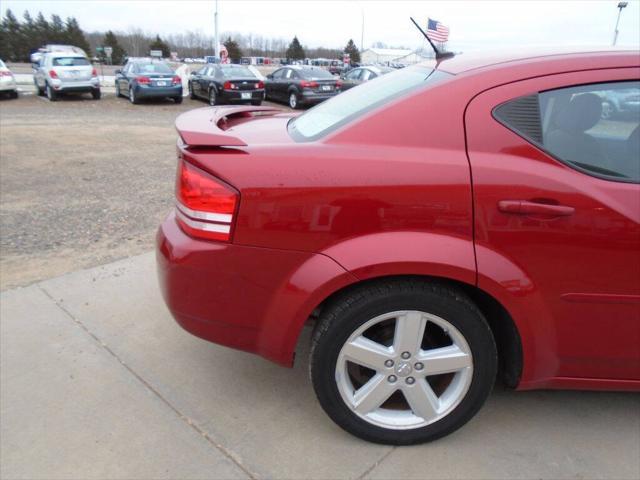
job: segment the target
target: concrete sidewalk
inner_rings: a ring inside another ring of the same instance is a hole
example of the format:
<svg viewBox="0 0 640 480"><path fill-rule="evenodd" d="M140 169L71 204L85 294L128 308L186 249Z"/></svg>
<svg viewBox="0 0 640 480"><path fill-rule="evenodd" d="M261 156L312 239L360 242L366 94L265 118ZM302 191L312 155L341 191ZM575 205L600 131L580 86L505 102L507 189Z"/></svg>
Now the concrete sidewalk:
<svg viewBox="0 0 640 480"><path fill-rule="evenodd" d="M370 444L347 435L328 419L317 404L307 374L307 337L294 370L281 368L257 357L207 343L182 331L170 317L157 290L153 254L147 254L1 293L1 386L0 478L22 478L185 478L618 478L640 478L640 396L634 394L579 392L513 392L496 390L478 416L458 432L435 443L409 448L395 448Z"/></svg>

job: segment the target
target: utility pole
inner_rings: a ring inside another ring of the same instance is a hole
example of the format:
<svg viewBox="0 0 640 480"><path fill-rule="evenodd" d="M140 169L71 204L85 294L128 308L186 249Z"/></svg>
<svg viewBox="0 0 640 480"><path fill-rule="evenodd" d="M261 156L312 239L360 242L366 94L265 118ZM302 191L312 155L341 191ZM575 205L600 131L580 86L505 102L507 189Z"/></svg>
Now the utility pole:
<svg viewBox="0 0 640 480"><path fill-rule="evenodd" d="M214 49L216 59L220 59L219 39L218 30L218 0L215 0L215 12L214 16L215 28L214 43L215 41Z"/></svg>
<svg viewBox="0 0 640 480"><path fill-rule="evenodd" d="M628 3L627 1L623 1L618 3L617 7L619 11L617 18L614 34L613 41L612 45L615 46L617 41L619 30L618 31L619 22L621 14L623 8L627 7Z"/></svg>
<svg viewBox="0 0 640 480"><path fill-rule="evenodd" d="M362 17L361 36L360 52L363 52L364 50L364 10L362 7L361 11Z"/></svg>

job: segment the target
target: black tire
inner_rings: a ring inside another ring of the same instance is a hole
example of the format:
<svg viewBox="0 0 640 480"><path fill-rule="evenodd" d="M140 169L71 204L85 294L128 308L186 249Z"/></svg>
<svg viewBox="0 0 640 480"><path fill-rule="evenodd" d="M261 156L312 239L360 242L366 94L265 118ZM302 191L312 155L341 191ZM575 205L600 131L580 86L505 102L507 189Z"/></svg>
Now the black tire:
<svg viewBox="0 0 640 480"><path fill-rule="evenodd" d="M58 94L47 82L46 86L46 90L45 88L46 95L49 100L49 101L54 102L58 100Z"/></svg>
<svg viewBox="0 0 640 480"><path fill-rule="evenodd" d="M10 98L15 99L17 99L19 95L17 90L15 90L10 93Z"/></svg>
<svg viewBox="0 0 640 480"><path fill-rule="evenodd" d="M177 96L179 97L174 97L173 99L176 104L181 104L183 101L183 97L181 96Z"/></svg>
<svg viewBox="0 0 640 480"><path fill-rule="evenodd" d="M445 285L414 280L395 280L377 282L343 294L330 303L323 311L314 331L310 356L310 374L316 394L322 407L332 420L349 433L372 442L396 445L408 445L431 441L451 433L461 427L475 415L484 403L494 384L497 370L497 352L495 342L488 324L479 310L463 292ZM448 414L428 425L405 430L386 428L373 424L355 414L342 398L336 381L336 366L341 349L352 333L368 321L386 313L394 312L399 310L416 310L438 316L453 326L461 333L468 345L473 359L473 371L468 389L457 405Z"/></svg>
<svg viewBox="0 0 640 480"><path fill-rule="evenodd" d="M99 89L93 89L91 93L93 99L96 100L100 100L101 96L101 90Z"/></svg>
<svg viewBox="0 0 640 480"><path fill-rule="evenodd" d="M216 90L213 87L209 89L208 96L208 102L210 106L214 106L219 105L219 101Z"/></svg>
<svg viewBox="0 0 640 480"><path fill-rule="evenodd" d="M262 104L262 100L256 100L258 101L253 101L250 103L254 106L260 106Z"/></svg>
<svg viewBox="0 0 640 480"><path fill-rule="evenodd" d="M116 98L117 98L121 97L121 93L119 85L117 81L115 83L115 92Z"/></svg>
<svg viewBox="0 0 640 480"><path fill-rule="evenodd" d="M135 89L131 87L129 89L129 99L130 103L135 104L139 104L139 102L138 98L135 93Z"/></svg>
<svg viewBox="0 0 640 480"><path fill-rule="evenodd" d="M44 96L45 94L45 93L44 89L40 88L34 78L34 85L36 89L36 91L38 96Z"/></svg>
<svg viewBox="0 0 640 480"><path fill-rule="evenodd" d="M190 82L189 81L188 86L189 96L192 100L197 98L193 90L192 83Z"/></svg>
<svg viewBox="0 0 640 480"><path fill-rule="evenodd" d="M298 93L295 91L290 91L289 94L288 99L288 103L289 107L293 109L297 109L300 108L300 105Z"/></svg>

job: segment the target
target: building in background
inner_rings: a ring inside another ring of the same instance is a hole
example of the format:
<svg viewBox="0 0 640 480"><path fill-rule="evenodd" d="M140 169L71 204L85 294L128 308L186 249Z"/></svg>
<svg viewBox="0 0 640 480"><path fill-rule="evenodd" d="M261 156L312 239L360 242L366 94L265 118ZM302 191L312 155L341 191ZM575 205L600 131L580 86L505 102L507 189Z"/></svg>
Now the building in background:
<svg viewBox="0 0 640 480"><path fill-rule="evenodd" d="M377 64L388 65L392 64L411 65L434 57L428 52L421 49L415 50L403 49L371 48L361 52L361 64Z"/></svg>

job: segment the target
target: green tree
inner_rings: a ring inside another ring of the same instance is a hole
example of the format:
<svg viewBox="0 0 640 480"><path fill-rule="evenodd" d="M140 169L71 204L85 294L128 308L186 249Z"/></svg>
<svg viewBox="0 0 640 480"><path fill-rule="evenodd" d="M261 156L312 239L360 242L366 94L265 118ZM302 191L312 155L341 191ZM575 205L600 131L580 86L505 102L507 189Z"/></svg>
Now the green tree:
<svg viewBox="0 0 640 480"><path fill-rule="evenodd" d="M346 53L350 55L350 61L353 63L360 63L361 60L359 51L353 40L354 39L350 39L344 49L344 53Z"/></svg>
<svg viewBox="0 0 640 480"><path fill-rule="evenodd" d="M237 42L228 37L224 44L227 50L228 55L232 62L240 62L242 56L242 52Z"/></svg>
<svg viewBox="0 0 640 480"><path fill-rule="evenodd" d="M149 48L151 50L161 50L162 52L162 56L165 57L169 57L170 55L170 48L167 43L162 40L159 35L156 35L156 37L154 41L150 43Z"/></svg>
<svg viewBox="0 0 640 480"><path fill-rule="evenodd" d="M112 52L111 59L112 63L116 65L122 65L126 56L127 56L127 52L122 48L118 42L116 35L110 30L106 32L102 45L106 47L108 46L112 48ZM106 58L106 55L102 51L99 56L103 62Z"/></svg>
<svg viewBox="0 0 640 480"><path fill-rule="evenodd" d="M78 21L73 17L68 17L66 23L66 28L65 32L66 36L66 42L71 45L76 46L84 50L88 56L91 56L91 49L89 44L84 35L84 33L80 27Z"/></svg>
<svg viewBox="0 0 640 480"><path fill-rule="evenodd" d="M0 24L0 58L13 61L20 60L23 53L20 48L22 43L22 36L21 25L10 9L7 9L5 16Z"/></svg>
<svg viewBox="0 0 640 480"><path fill-rule="evenodd" d="M286 54L286 58L289 60L302 60L306 58L305 52L296 35L292 41L287 49Z"/></svg>
<svg viewBox="0 0 640 480"><path fill-rule="evenodd" d="M60 17L60 16L53 14L51 17L51 21L49 25L49 35L47 41L51 43L67 43L67 38L66 29L64 23Z"/></svg>

